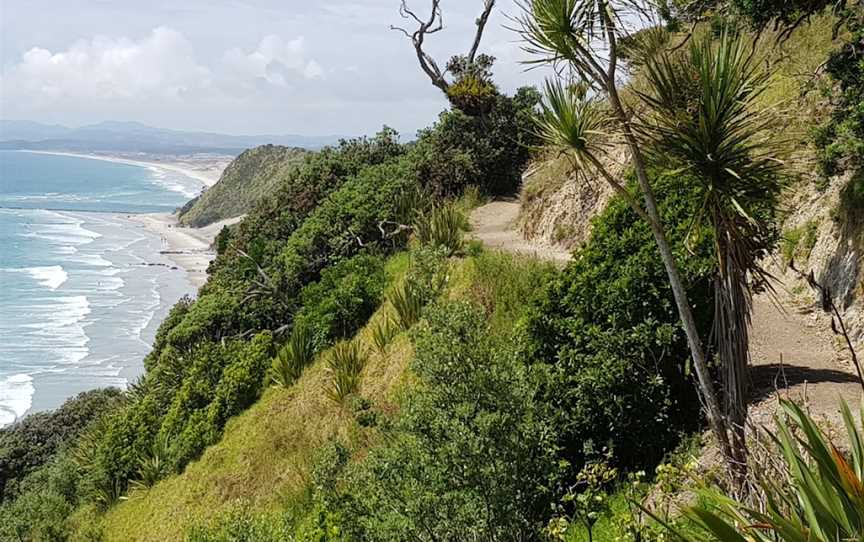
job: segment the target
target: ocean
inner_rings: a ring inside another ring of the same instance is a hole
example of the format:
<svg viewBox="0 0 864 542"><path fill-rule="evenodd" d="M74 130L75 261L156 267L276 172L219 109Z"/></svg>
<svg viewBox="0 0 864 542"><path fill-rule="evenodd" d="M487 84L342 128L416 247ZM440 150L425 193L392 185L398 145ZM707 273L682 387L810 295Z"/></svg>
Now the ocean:
<svg viewBox="0 0 864 542"><path fill-rule="evenodd" d="M163 240L127 217L134 213L173 211L202 190L200 181L160 169L75 157L0 150L0 427L10 424L27 413L55 408L80 391L109 386L123 387L143 372L143 357L147 354L158 326L170 307L184 295L195 295L186 275L161 254Z"/></svg>

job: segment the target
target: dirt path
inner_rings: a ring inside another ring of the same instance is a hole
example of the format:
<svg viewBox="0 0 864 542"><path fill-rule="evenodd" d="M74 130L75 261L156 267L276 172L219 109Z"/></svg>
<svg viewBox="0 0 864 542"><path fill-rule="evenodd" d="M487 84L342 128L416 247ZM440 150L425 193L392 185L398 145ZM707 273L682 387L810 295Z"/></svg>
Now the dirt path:
<svg viewBox="0 0 864 542"><path fill-rule="evenodd" d="M779 284L776 303L767 293L755 297L753 308L750 351L752 360L751 378L753 386L750 419L757 425L772 425L772 418L778 405L777 398L781 396L805 403L815 417L838 425L842 422L838 412L839 398L845 399L854 409L861 399L861 388L853 368L843 361L844 352L836 348L835 338L825 320L795 308ZM563 264L570 259L570 253L563 249L540 244L524 239L516 226L521 206L517 200L493 201L475 209L470 218L472 229L471 236L491 248L533 256Z"/></svg>
<svg viewBox="0 0 864 542"><path fill-rule="evenodd" d="M835 339L827 323L813 314L803 314L785 303L781 310L766 294L755 297L752 318L751 343L753 395L750 418L753 423L771 425L771 418L776 409L778 395L803 402L817 419L829 420L839 426L841 419L838 413L839 398L844 398L854 410L859 403L862 389L852 368L842 361L843 352L835 347ZM781 300L785 297L782 291L779 295Z"/></svg>
<svg viewBox="0 0 864 542"><path fill-rule="evenodd" d="M489 203L474 210L469 218L472 229L470 237L478 240L488 247L514 253L533 256L542 259L562 263L569 261L571 255L567 250L551 246L540 244L524 239L516 227L521 204L516 200L502 200Z"/></svg>

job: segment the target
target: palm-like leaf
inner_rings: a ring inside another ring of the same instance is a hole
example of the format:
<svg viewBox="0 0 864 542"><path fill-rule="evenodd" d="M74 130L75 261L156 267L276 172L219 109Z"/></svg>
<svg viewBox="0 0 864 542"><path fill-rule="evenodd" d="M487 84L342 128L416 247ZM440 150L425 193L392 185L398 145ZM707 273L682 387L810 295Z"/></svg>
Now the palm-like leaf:
<svg viewBox="0 0 864 542"><path fill-rule="evenodd" d="M786 486L767 480L760 481L761 488L767 497L767 508L763 513L719 494L710 492L702 494L707 504L687 510L686 515L705 531L701 534L685 535L674 533L682 540L727 542L745 540L756 542L828 542L864 539L864 481L860 475L864 470L864 426L858 427L846 404L841 405L851 451L848 457L839 452L816 424L800 407L789 401L781 401L785 417L777 420L778 432L773 437L778 450L786 463L788 478Z"/></svg>
<svg viewBox="0 0 864 542"><path fill-rule="evenodd" d="M570 85L565 85L558 81L546 80L545 91L540 110L535 120L538 135L548 148L571 156L578 166L584 167L589 156L599 156L604 152L609 140L608 130L613 122L607 113L604 103L597 99L589 98L584 90Z"/></svg>
<svg viewBox="0 0 864 542"><path fill-rule="evenodd" d="M775 145L768 138L772 118L768 110L760 107L758 101L769 78L750 53L750 47L742 40L724 32L717 44L709 35L695 40L686 52L661 55L644 66L649 90L640 95L650 110L639 128L652 158L659 162L679 164L692 171L703 184L703 207L695 212L694 224L707 219L713 228L718 268L715 284L714 336L723 365L726 414L733 427L733 449L739 463L744 464L746 450L744 428L747 412L747 372L752 291L767 282L768 275L760 266L759 261L772 247L775 237L773 218L782 178Z"/></svg>
<svg viewBox="0 0 864 542"><path fill-rule="evenodd" d="M780 188L780 161L776 159L777 149L768 130L772 121L769 110L758 106L758 99L765 89L768 77L749 53L750 46L728 34L724 34L716 45L709 37L695 40L688 51L682 54L666 54L647 64L644 71L650 90L639 95L649 107L650 113L640 127L655 158L674 159L691 168L705 184L706 198L753 223L756 210L751 207L764 205L767 199L776 195Z"/></svg>

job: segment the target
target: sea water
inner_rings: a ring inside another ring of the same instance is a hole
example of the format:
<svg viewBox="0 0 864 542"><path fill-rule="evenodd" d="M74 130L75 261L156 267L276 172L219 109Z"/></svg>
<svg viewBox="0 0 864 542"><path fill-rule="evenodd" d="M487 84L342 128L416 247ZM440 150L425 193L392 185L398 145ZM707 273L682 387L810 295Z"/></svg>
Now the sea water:
<svg viewBox="0 0 864 542"><path fill-rule="evenodd" d="M160 253L163 240L129 219L129 214L147 212L171 212L201 190L200 182L174 172L92 159L0 150L0 428L30 412L54 408L76 393L98 387L125 386L142 372L142 359L147 353L159 323L173 303L194 291L185 274Z"/></svg>

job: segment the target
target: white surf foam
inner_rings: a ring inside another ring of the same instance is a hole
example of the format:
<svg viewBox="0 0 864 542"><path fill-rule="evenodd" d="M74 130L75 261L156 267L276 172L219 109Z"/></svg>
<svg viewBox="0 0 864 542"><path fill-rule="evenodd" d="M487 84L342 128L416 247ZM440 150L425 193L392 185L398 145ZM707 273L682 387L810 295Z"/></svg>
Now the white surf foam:
<svg viewBox="0 0 864 542"><path fill-rule="evenodd" d="M55 290L65 283L68 279L68 275L62 266L56 265L55 266L39 267L34 267L23 269L42 285Z"/></svg>
<svg viewBox="0 0 864 542"><path fill-rule="evenodd" d="M151 174L149 179L156 185L171 191L179 193L190 199L199 195L203 186L201 182L178 173L169 172L157 167L147 167Z"/></svg>
<svg viewBox="0 0 864 542"><path fill-rule="evenodd" d="M6 377L0 377L0 428L13 423L27 412L31 406L33 394L35 393L35 389L32 383L32 377L26 374L17 374Z"/></svg>

